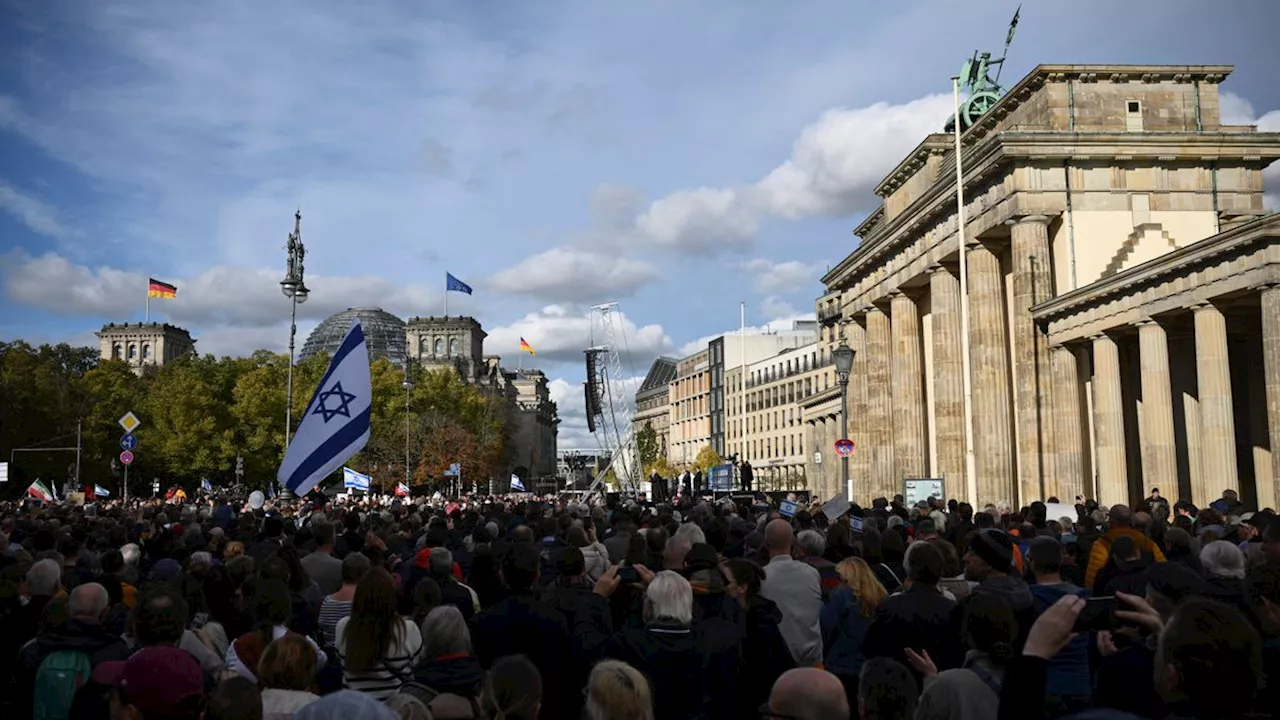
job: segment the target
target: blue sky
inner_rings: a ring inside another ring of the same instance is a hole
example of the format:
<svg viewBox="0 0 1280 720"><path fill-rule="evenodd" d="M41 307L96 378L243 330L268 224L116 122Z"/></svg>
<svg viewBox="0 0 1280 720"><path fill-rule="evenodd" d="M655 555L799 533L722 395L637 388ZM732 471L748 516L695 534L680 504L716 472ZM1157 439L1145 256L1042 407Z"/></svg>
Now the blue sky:
<svg viewBox="0 0 1280 720"><path fill-rule="evenodd" d="M699 2L511 1L353 2L310 0L188 2L0 0L0 339L88 342L102 322L142 319L147 275L178 284L178 300L152 304L155 316L190 328L204 353L233 354L286 346L288 305L278 290L293 210L301 206L311 300L301 308L303 335L327 314L352 306L378 306L401 315L440 313L445 270L474 285L474 297L451 296L450 311L476 315L491 333L486 351L513 356L519 336L534 345L561 401L566 445L583 445L578 384L590 303L619 300L637 374L653 359L737 325L739 302L747 302L749 324L783 322L811 311L821 271L854 248L853 226L874 203L871 187L950 112L950 77L975 48L998 50L1015 3L704 0ZM1237 0L1208 10L1196 0L1029 2L1003 78L1013 82L1040 62L1229 63L1227 109L1234 119L1279 126L1280 88L1273 79L1280 57L1270 28L1280 25L1280 6L1270 0Z"/></svg>

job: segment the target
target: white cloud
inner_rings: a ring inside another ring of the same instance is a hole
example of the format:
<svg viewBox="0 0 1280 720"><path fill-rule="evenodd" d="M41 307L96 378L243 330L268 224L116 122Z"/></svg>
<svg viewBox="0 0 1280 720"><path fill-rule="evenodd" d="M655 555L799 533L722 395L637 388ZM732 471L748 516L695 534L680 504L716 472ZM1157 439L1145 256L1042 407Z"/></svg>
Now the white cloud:
<svg viewBox="0 0 1280 720"><path fill-rule="evenodd" d="M588 347L605 343L604 334L599 322L593 320L588 307L568 305L549 305L509 324L489 329L485 344L486 353L511 358L517 354L519 339L524 338L538 354L528 364L549 363L584 363L584 352ZM653 358L671 350L673 343L662 327L656 324L639 327L624 313L618 312L615 322L619 335L616 340L620 346L624 373L631 374L634 368L647 369Z"/></svg>
<svg viewBox="0 0 1280 720"><path fill-rule="evenodd" d="M743 269L752 276L755 289L759 292L772 294L796 292L803 289L812 279L821 266L817 264L808 264L797 261L778 262L761 258L757 258L743 263Z"/></svg>
<svg viewBox="0 0 1280 720"><path fill-rule="evenodd" d="M147 275L110 267L92 268L75 263L52 251L35 258L18 249L4 255L0 276L8 300L61 314L133 319L141 315L146 302ZM287 321L290 305L278 286L281 273L263 268L239 268L215 266L187 279L167 276L160 278L179 287L176 299L151 301L153 314L207 336L218 327L232 328L236 333L255 328L271 328ZM398 315L426 314L438 308L441 294L419 286L399 286L380 278L357 277L307 276L310 298L298 307L299 321L318 321L349 307L379 307Z"/></svg>
<svg viewBox="0 0 1280 720"><path fill-rule="evenodd" d="M601 302L631 296L644 285L659 277L658 269L650 262L566 247L556 247L528 257L515 266L496 273L489 278L488 284L500 291L531 296L550 302Z"/></svg>
<svg viewBox="0 0 1280 720"><path fill-rule="evenodd" d="M793 318L799 315L792 304L775 295L771 295L764 298L761 302L761 310L764 315L772 320L787 318Z"/></svg>
<svg viewBox="0 0 1280 720"><path fill-rule="evenodd" d="M874 208L876 201L871 191L898 162L929 133L939 132L952 106L951 96L938 94L896 105L882 102L861 108L828 110L801 132L792 149L791 157L752 185L735 188L703 187L674 193L654 201L634 222L640 240L657 247L707 255L751 244L763 218L774 217L793 220L817 216L842 216Z"/></svg>
<svg viewBox="0 0 1280 720"><path fill-rule="evenodd" d="M10 214L31 230L42 235L57 239L66 237L71 233L59 220L55 208L28 194L22 192L0 179L0 209Z"/></svg>
<svg viewBox="0 0 1280 720"><path fill-rule="evenodd" d="M596 450L600 447L597 435L589 433L585 411L585 393L582 381L573 382L560 377L548 382L551 399L557 403L558 414L562 421L559 427L558 446L561 450L569 449ZM614 404L614 411L619 420L628 419L635 413L635 393L643 381L643 377L631 377L610 385Z"/></svg>

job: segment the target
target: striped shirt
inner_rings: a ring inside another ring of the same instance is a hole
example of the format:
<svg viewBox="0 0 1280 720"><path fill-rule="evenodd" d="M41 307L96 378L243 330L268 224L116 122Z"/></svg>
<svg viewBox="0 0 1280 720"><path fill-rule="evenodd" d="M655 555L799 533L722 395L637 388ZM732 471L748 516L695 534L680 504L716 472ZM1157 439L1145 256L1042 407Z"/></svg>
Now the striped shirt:
<svg viewBox="0 0 1280 720"><path fill-rule="evenodd" d="M336 601L326 596L321 604L318 619L318 624L325 647L334 647L336 643L336 626L339 621L350 615L354 601Z"/></svg>
<svg viewBox="0 0 1280 720"><path fill-rule="evenodd" d="M359 673L349 672L346 667L346 642L345 633L350 617L343 617L336 626L338 658L343 667L343 683L345 688L362 692L379 701L384 701L396 693L401 685L412 677L412 670L422 647L422 637L419 629L412 621L402 618L403 632L399 640L395 642L381 662L373 668Z"/></svg>

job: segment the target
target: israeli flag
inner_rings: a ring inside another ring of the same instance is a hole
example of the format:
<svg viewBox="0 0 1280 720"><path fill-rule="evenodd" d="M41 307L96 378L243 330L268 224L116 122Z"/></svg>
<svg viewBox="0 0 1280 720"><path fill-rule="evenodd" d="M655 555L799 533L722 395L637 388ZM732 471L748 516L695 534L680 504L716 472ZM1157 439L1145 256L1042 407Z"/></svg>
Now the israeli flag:
<svg viewBox="0 0 1280 720"><path fill-rule="evenodd" d="M524 492L526 489L521 479L513 473L510 478L510 485L511 489L520 492Z"/></svg>
<svg viewBox="0 0 1280 720"><path fill-rule="evenodd" d="M96 497L109 497L111 492L107 489L99 485L95 485L94 493Z"/></svg>
<svg viewBox="0 0 1280 720"><path fill-rule="evenodd" d="M362 327L357 319L353 324L335 354L307 407L277 475L278 482L299 496L305 495L365 446L370 436L371 402L372 395L369 358Z"/></svg>
<svg viewBox="0 0 1280 720"><path fill-rule="evenodd" d="M370 486L371 477L367 475L359 473L349 468L343 467L343 486L346 488L368 491Z"/></svg>
<svg viewBox="0 0 1280 720"><path fill-rule="evenodd" d="M210 494L214 491L211 482L206 478L202 478L201 483L201 487L203 492Z"/></svg>

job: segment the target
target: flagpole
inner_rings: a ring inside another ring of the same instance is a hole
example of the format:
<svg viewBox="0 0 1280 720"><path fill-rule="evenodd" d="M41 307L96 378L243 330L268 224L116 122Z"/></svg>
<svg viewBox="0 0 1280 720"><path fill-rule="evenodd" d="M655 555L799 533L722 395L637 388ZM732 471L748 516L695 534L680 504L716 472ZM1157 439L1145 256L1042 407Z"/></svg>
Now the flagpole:
<svg viewBox="0 0 1280 720"><path fill-rule="evenodd" d="M449 314L448 311L448 272L446 272L446 288L444 292L444 301L443 303L444 317L447 318Z"/></svg>
<svg viewBox="0 0 1280 720"><path fill-rule="evenodd" d="M146 296L146 301L145 322L149 324L150 320L150 301L151 297L150 288L150 281L148 281L148 286Z"/></svg>

